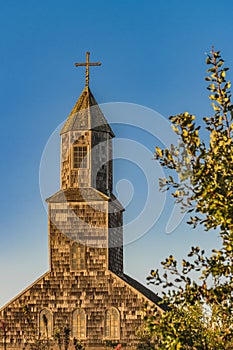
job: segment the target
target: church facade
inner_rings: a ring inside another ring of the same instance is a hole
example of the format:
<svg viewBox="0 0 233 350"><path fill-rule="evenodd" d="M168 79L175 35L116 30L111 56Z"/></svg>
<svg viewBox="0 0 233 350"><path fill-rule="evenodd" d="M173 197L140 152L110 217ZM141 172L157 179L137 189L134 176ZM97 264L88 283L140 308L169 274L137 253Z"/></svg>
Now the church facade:
<svg viewBox="0 0 233 350"><path fill-rule="evenodd" d="M105 349L106 344L128 344L123 348L132 349L137 341L137 330L143 322L143 310L146 302L150 305L156 305L162 311L161 306L157 305L159 298L151 291L135 280L124 273L123 266L123 213L124 209L112 192L112 140L114 134L97 103L89 87L88 79L86 85L77 102L66 121L61 131L61 189L47 200L48 206L48 224L50 269L42 276L12 300L0 310L0 318L4 320L7 331L4 338L0 332L0 348L6 341L7 349L22 349L34 342L52 341L53 349L59 348L59 338L64 329L68 330L70 340L68 349L74 349L77 342L81 342L86 349Z"/></svg>

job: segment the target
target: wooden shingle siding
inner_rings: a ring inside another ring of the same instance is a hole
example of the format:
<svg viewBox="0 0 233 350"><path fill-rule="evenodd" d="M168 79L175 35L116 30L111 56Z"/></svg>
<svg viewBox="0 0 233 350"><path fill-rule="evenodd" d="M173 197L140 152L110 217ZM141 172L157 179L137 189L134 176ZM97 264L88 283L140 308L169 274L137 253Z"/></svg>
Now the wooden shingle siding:
<svg viewBox="0 0 233 350"><path fill-rule="evenodd" d="M72 338L79 335L85 345L85 349L92 350L104 349L104 340L111 339L128 344L128 349L133 349L133 345L137 340L136 331L143 321L143 312L145 301L152 305L160 300L155 294L123 272L123 208L112 192L112 139L114 135L89 89L85 88L64 126L61 133L61 189L47 200L49 208L49 244L50 270L0 310L1 318L5 320L8 328L7 337L7 349L22 349L25 343L29 342L38 337L40 332L45 336L52 337L56 329L70 328ZM86 146L90 153L87 169L74 169L72 162L72 152L74 144ZM48 317L48 335L42 321L43 313ZM26 305L30 318L30 327L23 309ZM84 247L83 251L74 251L75 244L79 247ZM76 260L85 258L85 263ZM71 341L69 349L74 349Z"/></svg>

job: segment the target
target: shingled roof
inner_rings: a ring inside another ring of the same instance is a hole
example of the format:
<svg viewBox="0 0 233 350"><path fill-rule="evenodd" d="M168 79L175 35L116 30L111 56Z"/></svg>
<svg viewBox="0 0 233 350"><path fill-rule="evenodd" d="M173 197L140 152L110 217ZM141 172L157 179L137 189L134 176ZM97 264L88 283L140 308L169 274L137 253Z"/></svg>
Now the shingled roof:
<svg viewBox="0 0 233 350"><path fill-rule="evenodd" d="M85 87L77 102L74 107L64 125L60 133L63 134L70 131L91 130L106 132L110 134L113 138L115 136L112 130L104 116L93 95L91 91L87 85Z"/></svg>
<svg viewBox="0 0 233 350"><path fill-rule="evenodd" d="M108 196L94 188L90 187L86 187L88 188L70 188L65 190L61 190L57 192L52 196L47 199L46 198L46 202L53 203L75 202L83 202L108 201L112 203L116 206L121 210L125 210L124 209L121 204L118 200L113 193L110 193L110 196Z"/></svg>
<svg viewBox="0 0 233 350"><path fill-rule="evenodd" d="M126 274L122 273L124 274L117 274L117 276L121 278L123 280L128 284L145 296L147 299L151 300L154 304L158 305L161 309L165 311L168 310L168 306L166 304L162 303L161 302L162 299L156 294L154 292L147 288L139 282Z"/></svg>

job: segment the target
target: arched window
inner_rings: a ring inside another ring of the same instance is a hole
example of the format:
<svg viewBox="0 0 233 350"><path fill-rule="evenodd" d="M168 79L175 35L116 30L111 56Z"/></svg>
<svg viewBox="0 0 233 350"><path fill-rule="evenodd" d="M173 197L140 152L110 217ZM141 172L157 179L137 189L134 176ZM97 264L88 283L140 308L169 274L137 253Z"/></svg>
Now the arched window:
<svg viewBox="0 0 233 350"><path fill-rule="evenodd" d="M71 247L71 269L72 271L83 270L86 268L86 250L85 246L78 243L79 242L74 242Z"/></svg>
<svg viewBox="0 0 233 350"><path fill-rule="evenodd" d="M120 337L120 318L119 311L115 308L111 308L106 311L105 320L105 337L111 339L119 339Z"/></svg>
<svg viewBox="0 0 233 350"><path fill-rule="evenodd" d="M44 309L40 311L39 318L39 328L40 336L41 338L45 338L47 339L52 337L52 312L48 309Z"/></svg>
<svg viewBox="0 0 233 350"><path fill-rule="evenodd" d="M73 313L72 328L72 332L73 338L80 339L86 338L86 315L84 310L82 309L76 309Z"/></svg>

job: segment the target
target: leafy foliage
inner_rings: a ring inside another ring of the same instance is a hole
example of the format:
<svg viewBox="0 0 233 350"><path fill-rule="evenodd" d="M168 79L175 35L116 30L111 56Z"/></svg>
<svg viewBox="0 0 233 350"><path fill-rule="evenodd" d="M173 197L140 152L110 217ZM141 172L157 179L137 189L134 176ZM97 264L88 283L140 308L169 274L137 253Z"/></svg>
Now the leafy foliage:
<svg viewBox="0 0 233 350"><path fill-rule="evenodd" d="M124 346L126 345L122 343L121 345L119 342L120 341L106 340L104 342L105 347L113 348L115 349L116 347L122 345L120 346Z"/></svg>
<svg viewBox="0 0 233 350"><path fill-rule="evenodd" d="M64 334L64 350L68 350L70 339L70 328L66 326L65 326L63 330Z"/></svg>
<svg viewBox="0 0 233 350"><path fill-rule="evenodd" d="M56 342L58 346L59 350L62 350L63 339L61 330L59 329L61 328L56 328L54 334L54 339Z"/></svg>
<svg viewBox="0 0 233 350"><path fill-rule="evenodd" d="M84 350L84 347L80 341L78 341L75 337L73 340L73 343L75 350Z"/></svg>
<svg viewBox="0 0 233 350"><path fill-rule="evenodd" d="M63 350L61 349L64 348L64 350L67 350L69 346L70 340L70 329L68 326L64 326L64 329L56 328L54 334L54 339L58 346L59 350ZM74 338L77 341L73 343L73 344L78 346L78 341ZM75 347L75 349L84 349L81 347Z"/></svg>
<svg viewBox="0 0 233 350"><path fill-rule="evenodd" d="M148 325L145 321L145 323L141 325L141 326L137 331L137 336L139 340L136 346L136 350L150 350L155 349L155 345L157 345L157 342L155 338L152 334L150 327L148 327Z"/></svg>
<svg viewBox="0 0 233 350"><path fill-rule="evenodd" d="M201 140L199 134L200 126L196 125L194 116L186 112L170 117L173 129L179 138L178 146L171 145L169 149L161 149L156 147L155 157L163 167L170 169L178 175L179 180L175 181L172 176L160 180L161 190L172 190L172 194L176 201L181 203L182 210L192 214L188 223L195 228L199 224L204 225L205 230L218 229L222 244L220 249L213 249L211 257L198 247L192 247L187 259L183 259L180 265L172 255L162 262L165 272L161 275L158 270L152 270L148 278L149 282L164 287L162 303L167 303L169 311L160 315L156 309L147 318L147 325L151 339L156 339L157 344L153 349L233 349L233 253L233 130L232 113L233 109L230 90L231 83L225 79L228 68L224 68L224 61L219 52L213 49L207 57L208 73L206 79L209 83L207 88L210 92L209 96L214 111L213 116L203 118L209 137L208 141Z"/></svg>

